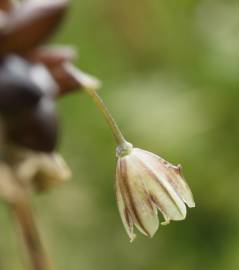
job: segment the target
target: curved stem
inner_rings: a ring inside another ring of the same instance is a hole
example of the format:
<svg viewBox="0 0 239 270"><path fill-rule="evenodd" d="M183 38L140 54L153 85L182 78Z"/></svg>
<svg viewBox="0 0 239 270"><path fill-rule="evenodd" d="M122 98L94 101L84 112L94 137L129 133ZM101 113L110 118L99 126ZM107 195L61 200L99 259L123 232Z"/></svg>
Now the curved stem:
<svg viewBox="0 0 239 270"><path fill-rule="evenodd" d="M110 127L117 144L118 145L124 144L126 141L123 135L116 122L109 111L107 107L102 99L98 94L96 90L86 88L85 90L92 98L95 102L97 106L100 110L104 116L109 126Z"/></svg>
<svg viewBox="0 0 239 270"><path fill-rule="evenodd" d="M19 195L15 201L10 204L11 209L14 215L20 230L23 242L26 249L27 256L30 262L31 268L33 270L52 270L48 257L44 248L41 241L32 210L26 192L22 190L22 191Z"/></svg>
<svg viewBox="0 0 239 270"><path fill-rule="evenodd" d="M100 84L98 80L86 74L80 70L76 68L75 68L72 64L68 63L64 65L65 70L71 78L72 79L76 82L77 82L80 87L93 99L97 106L104 116L110 128L116 141L117 145L122 145L126 143L127 142L124 137L116 122L109 111L107 107L100 96L98 94L96 89L99 88L99 84Z"/></svg>

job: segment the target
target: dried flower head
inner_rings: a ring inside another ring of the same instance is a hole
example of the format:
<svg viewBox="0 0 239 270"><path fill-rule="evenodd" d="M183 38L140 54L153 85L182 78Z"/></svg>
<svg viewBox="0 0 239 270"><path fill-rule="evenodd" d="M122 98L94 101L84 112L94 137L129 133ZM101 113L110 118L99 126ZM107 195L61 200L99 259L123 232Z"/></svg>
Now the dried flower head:
<svg viewBox="0 0 239 270"><path fill-rule="evenodd" d="M135 225L139 231L148 236L152 237L158 229L159 223L157 209L161 212L165 220L162 224L168 224L172 220L183 220L186 216L186 204L190 207L194 207L195 205L190 189L181 174L181 166L174 166L169 163L158 156L154 154L137 148L133 148L131 145L127 144L126 149L118 149L118 157L116 175L116 192L118 208L126 231L131 241L135 239L134 229L133 226Z"/></svg>

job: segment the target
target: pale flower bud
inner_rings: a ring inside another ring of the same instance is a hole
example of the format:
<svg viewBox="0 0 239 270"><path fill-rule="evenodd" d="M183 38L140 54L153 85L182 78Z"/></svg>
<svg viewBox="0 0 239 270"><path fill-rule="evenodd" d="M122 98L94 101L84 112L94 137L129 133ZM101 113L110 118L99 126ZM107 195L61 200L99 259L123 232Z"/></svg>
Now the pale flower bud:
<svg viewBox="0 0 239 270"><path fill-rule="evenodd" d="M16 166L15 167L15 172L20 182L34 187L38 191L44 191L61 184L67 181L71 178L71 171L64 160L61 155L57 153L47 154L44 153L38 154L37 153L30 156Z"/></svg>
<svg viewBox="0 0 239 270"><path fill-rule="evenodd" d="M124 148L120 153L118 147L117 151L118 157L116 175L116 190L117 202L121 218L128 235L131 241L135 240L134 228L134 224L138 230L144 234L151 237L155 234L159 226L158 209L166 220L160 224L168 224L170 220L183 220L186 216L186 208L185 203L189 207L195 207L195 205L191 191L181 174L181 165L175 167L155 154L130 146L127 155Z"/></svg>

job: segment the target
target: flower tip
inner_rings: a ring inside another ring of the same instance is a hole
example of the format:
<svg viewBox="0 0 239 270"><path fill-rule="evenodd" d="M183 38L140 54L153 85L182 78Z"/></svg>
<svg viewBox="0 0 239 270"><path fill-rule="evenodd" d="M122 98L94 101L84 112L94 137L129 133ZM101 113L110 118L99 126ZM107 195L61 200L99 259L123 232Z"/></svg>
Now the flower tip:
<svg viewBox="0 0 239 270"><path fill-rule="evenodd" d="M149 235L148 234L149 238L153 238L156 233L158 229L158 227L153 233L152 231Z"/></svg>
<svg viewBox="0 0 239 270"><path fill-rule="evenodd" d="M135 235L137 234L132 234L130 237L130 243L133 243L135 240L137 236Z"/></svg>
<svg viewBox="0 0 239 270"><path fill-rule="evenodd" d="M187 204L189 208L195 208L195 202L193 201Z"/></svg>
<svg viewBox="0 0 239 270"><path fill-rule="evenodd" d="M187 199L185 201L186 205L190 208L195 208L195 202L192 194L190 190L189 191L189 195Z"/></svg>
<svg viewBox="0 0 239 270"><path fill-rule="evenodd" d="M168 219L160 223L162 226L166 226L166 225L170 224L170 219Z"/></svg>
<svg viewBox="0 0 239 270"><path fill-rule="evenodd" d="M182 165L180 164L179 163L176 167L176 172L180 174L181 176L182 172Z"/></svg>

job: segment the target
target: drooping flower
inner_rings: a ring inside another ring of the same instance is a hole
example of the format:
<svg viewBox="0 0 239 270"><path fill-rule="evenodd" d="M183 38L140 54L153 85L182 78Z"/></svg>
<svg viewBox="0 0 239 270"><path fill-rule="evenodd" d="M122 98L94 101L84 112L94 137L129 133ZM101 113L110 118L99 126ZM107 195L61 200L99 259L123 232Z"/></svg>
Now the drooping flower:
<svg viewBox="0 0 239 270"><path fill-rule="evenodd" d="M195 207L193 196L189 187L181 174L181 165L174 166L155 154L127 145L125 149L118 149L118 157L116 175L116 192L117 202L121 218L127 233L131 241L135 240L134 225L141 232L146 235L152 237L158 229L159 225L158 210L161 212L165 220L162 224L168 224L172 220L183 220L186 216L186 208L185 203L189 207Z"/></svg>
<svg viewBox="0 0 239 270"><path fill-rule="evenodd" d="M87 83L88 87L83 88L86 92L94 101L102 113L111 130L117 144L116 152L118 157L116 173L116 194L118 207L122 221L131 241L135 239L134 226L145 235L152 237L158 229L159 225L158 210L161 212L165 220L162 224L167 224L172 220L183 220L186 216L186 205L191 208L196 206L190 189L183 177L181 173L181 165L175 166L166 161L160 157L152 153L136 148L126 141L125 138L101 97L96 90L98 84L91 80L93 84ZM76 82L82 82L82 73L69 65L65 65L66 70L70 77L75 79Z"/></svg>

